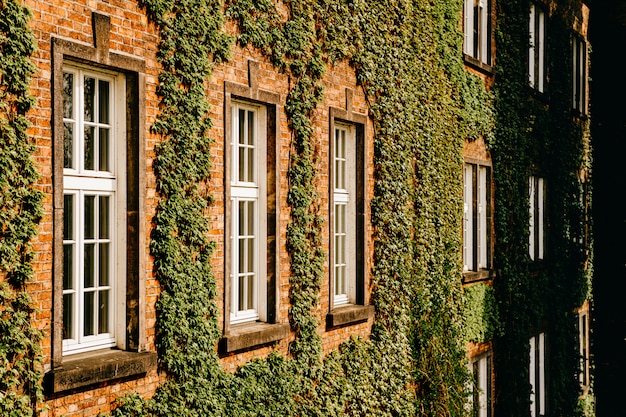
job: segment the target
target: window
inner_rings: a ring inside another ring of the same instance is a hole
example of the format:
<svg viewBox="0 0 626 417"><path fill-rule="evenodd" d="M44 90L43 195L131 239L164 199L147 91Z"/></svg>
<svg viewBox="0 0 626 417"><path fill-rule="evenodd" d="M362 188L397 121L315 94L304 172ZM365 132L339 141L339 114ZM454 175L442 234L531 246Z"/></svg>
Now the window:
<svg viewBox="0 0 626 417"><path fill-rule="evenodd" d="M530 403L530 411L532 417L546 416L546 338L545 333L541 333L530 338L530 346L529 381L531 386Z"/></svg>
<svg viewBox="0 0 626 417"><path fill-rule="evenodd" d="M545 69L546 35L546 11L538 4L532 1L530 7L529 32L529 65L528 69L530 86L540 92L544 92L544 85L546 73Z"/></svg>
<svg viewBox="0 0 626 417"><path fill-rule="evenodd" d="M464 167L464 188L463 251L464 272L485 270L491 268L491 253L490 249L491 227L491 209L490 205L491 197L491 176L490 167L483 165L471 163L466 163Z"/></svg>
<svg viewBox="0 0 626 417"><path fill-rule="evenodd" d="M543 178L535 176L530 176L529 181L529 253L531 260L540 260L544 259L545 235L545 208L546 204L545 199L545 182Z"/></svg>
<svg viewBox="0 0 626 417"><path fill-rule="evenodd" d="M333 209L332 224L333 252L334 306L349 304L355 304L356 288L356 267L355 263L356 235L356 168L355 160L356 156L356 138L354 126L339 123L335 123L332 148L333 148L333 167L332 171L333 195Z"/></svg>
<svg viewBox="0 0 626 417"><path fill-rule="evenodd" d="M491 65L491 0L465 0L464 5L464 52L467 56L487 65Z"/></svg>
<svg viewBox="0 0 626 417"><path fill-rule="evenodd" d="M145 263L146 253L145 191L144 106L144 61L109 51L110 18L94 12L91 16L94 46L52 37L53 129L53 299L50 369L44 375L45 395L66 392L115 379L132 378L156 368L156 353L148 351L146 345Z"/></svg>
<svg viewBox="0 0 626 417"><path fill-rule="evenodd" d="M124 77L119 74L92 71L84 68L66 66L63 71L63 100L64 154L63 271L63 354L74 353L116 345L116 334L124 331L116 326L118 317L124 317L124 311L117 311L115 306L124 305L124 260L126 228L124 211L125 207L124 188L125 172L124 111L119 112L118 98L125 98Z"/></svg>
<svg viewBox="0 0 626 417"><path fill-rule="evenodd" d="M368 231L366 225L367 167L368 155L365 143L365 129L367 116L352 111L352 90L346 88L346 109L331 107L329 113L329 199L329 308L327 316L327 327L334 327L348 325L369 319L373 314L373 306L368 305L366 261L367 257L367 241Z"/></svg>
<svg viewBox="0 0 626 417"><path fill-rule="evenodd" d="M572 99L573 109L577 111L581 114L587 114L587 103L586 97L587 91L587 46L585 40L581 37L577 35L572 35L572 61L573 65L572 72Z"/></svg>
<svg viewBox="0 0 626 417"><path fill-rule="evenodd" d="M473 376L473 384L471 388L472 395L471 398L471 408L473 417L491 417L493 414L493 399L492 376L492 357L491 353L486 353L472 360L470 364L470 371Z"/></svg>
<svg viewBox="0 0 626 417"><path fill-rule="evenodd" d="M266 291L265 281L267 256L267 205L266 200L267 192L266 179L267 157L266 144L266 112L264 106L233 102L232 107L232 133L230 206L231 248L231 299L230 324L260 320L265 322L267 318L265 307Z"/></svg>
<svg viewBox="0 0 626 417"><path fill-rule="evenodd" d="M590 375L589 370L590 366L589 343L589 315L588 311L580 311L578 318L579 342L580 370L579 381L583 387L588 387L590 384Z"/></svg>

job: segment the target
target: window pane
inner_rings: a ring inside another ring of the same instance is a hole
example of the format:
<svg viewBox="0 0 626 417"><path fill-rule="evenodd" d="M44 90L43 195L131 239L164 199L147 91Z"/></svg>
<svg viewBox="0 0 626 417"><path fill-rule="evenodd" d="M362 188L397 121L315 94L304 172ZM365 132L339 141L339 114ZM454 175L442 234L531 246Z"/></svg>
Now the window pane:
<svg viewBox="0 0 626 417"><path fill-rule="evenodd" d="M254 238L250 238L246 240L248 245L247 252L247 268L246 272L254 272L254 255L255 251L254 250L255 240Z"/></svg>
<svg viewBox="0 0 626 417"><path fill-rule="evenodd" d="M254 168L255 164L254 163L255 159L254 154L255 149L253 147L249 148L248 148L247 169L247 176L246 180L249 182L255 182Z"/></svg>
<svg viewBox="0 0 626 417"><path fill-rule="evenodd" d="M84 169L90 170L94 170L94 142L95 128L92 126L85 126L84 131Z"/></svg>
<svg viewBox="0 0 626 417"><path fill-rule="evenodd" d="M246 117L245 119L246 114L245 110L241 109L239 111L239 138L238 143L240 144L244 144L245 142L245 135L246 131L245 127Z"/></svg>
<svg viewBox="0 0 626 417"><path fill-rule="evenodd" d="M74 168L73 155L73 148L74 140L73 136L74 128L74 123L64 122L64 137L63 141L64 153L64 168Z"/></svg>
<svg viewBox="0 0 626 417"><path fill-rule="evenodd" d="M101 243L99 246L99 286L109 286L109 270L110 260L109 249L110 245L107 243Z"/></svg>
<svg viewBox="0 0 626 417"><path fill-rule="evenodd" d="M63 339L70 339L74 338L73 313L74 315L74 294L63 294Z"/></svg>
<svg viewBox="0 0 626 417"><path fill-rule="evenodd" d="M244 276L240 276L238 281L239 281L238 307L238 311L243 311L247 309L246 305L245 304L245 285L246 281Z"/></svg>
<svg viewBox="0 0 626 417"><path fill-rule="evenodd" d="M255 209L255 202L251 201L250 200L247 204L247 227L246 231L248 235L254 235L255 233L254 223Z"/></svg>
<svg viewBox="0 0 626 417"><path fill-rule="evenodd" d="M109 81L99 80L99 123L109 124Z"/></svg>
<svg viewBox="0 0 626 417"><path fill-rule="evenodd" d="M85 336L94 335L95 333L94 323L95 315L95 305L94 301L95 296L93 292L85 292L84 295L84 331L83 335Z"/></svg>
<svg viewBox="0 0 626 417"><path fill-rule="evenodd" d="M74 98L73 94L74 88L74 75L70 73L63 73L63 118L74 119L73 106Z"/></svg>
<svg viewBox="0 0 626 417"><path fill-rule="evenodd" d="M95 79L90 77L84 77L84 120L87 122L95 122L94 118L95 110L94 112L95 100Z"/></svg>
<svg viewBox="0 0 626 417"><path fill-rule="evenodd" d="M254 288L254 276L253 275L247 277L247 304L246 309L253 309L254 307L253 302L254 298L253 294Z"/></svg>
<svg viewBox="0 0 626 417"><path fill-rule="evenodd" d="M94 224L95 220L95 196L86 196L84 199L84 235L85 239L93 239L95 236L94 230L95 230Z"/></svg>
<svg viewBox="0 0 626 417"><path fill-rule="evenodd" d="M245 271L246 271L245 262L246 258L245 249L246 251L245 239L241 238L240 237L238 244L239 244L238 263L238 270L239 274L240 274Z"/></svg>
<svg viewBox="0 0 626 417"><path fill-rule="evenodd" d="M239 201L238 206L238 221L239 219L238 225L239 229L238 233L239 237L247 234L246 223L245 218L246 220L246 202L242 201Z"/></svg>
<svg viewBox="0 0 626 417"><path fill-rule="evenodd" d="M74 288L74 272L73 268L74 256L74 244L64 244L63 247L63 289L70 289Z"/></svg>
<svg viewBox="0 0 626 417"><path fill-rule="evenodd" d="M94 257L95 245L93 244L85 244L84 247L84 288L90 288L94 287L94 281L95 261Z"/></svg>
<svg viewBox="0 0 626 417"><path fill-rule="evenodd" d="M74 224L74 196L70 194L66 194L64 197L64 205L63 220L64 218L63 227L63 240L74 240L74 232L73 228Z"/></svg>
<svg viewBox="0 0 626 417"><path fill-rule="evenodd" d="M99 239L106 239L110 238L110 232L109 228L110 218L110 198L107 196L99 196Z"/></svg>
<svg viewBox="0 0 626 417"><path fill-rule="evenodd" d="M254 117L254 112L250 111L248 113L248 133L247 144L251 146L255 145L254 128L255 124Z"/></svg>
<svg viewBox="0 0 626 417"><path fill-rule="evenodd" d="M244 147L239 147L238 150L239 154L238 159L238 168L239 166L238 179L240 181L246 181L246 177L245 176L246 172L245 149Z"/></svg>
<svg viewBox="0 0 626 417"><path fill-rule="evenodd" d="M98 333L100 334L105 333L109 333L109 313L110 309L109 304L109 290L99 291L99 305L98 320L99 318Z"/></svg>
<svg viewBox="0 0 626 417"><path fill-rule="evenodd" d="M110 164L110 130L107 128L99 128L99 159L98 161L99 165L98 170L103 171L111 171Z"/></svg>

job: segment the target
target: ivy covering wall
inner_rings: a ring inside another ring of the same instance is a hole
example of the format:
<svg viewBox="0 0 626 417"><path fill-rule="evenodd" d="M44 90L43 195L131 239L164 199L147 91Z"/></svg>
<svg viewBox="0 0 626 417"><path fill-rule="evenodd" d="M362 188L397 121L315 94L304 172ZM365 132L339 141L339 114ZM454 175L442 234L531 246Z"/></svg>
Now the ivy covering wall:
<svg viewBox="0 0 626 417"><path fill-rule="evenodd" d="M498 415L527 416L529 407L528 338L541 327L550 335L550 411L555 415L578 416L577 347L574 309L589 297L590 249L580 238L585 212L578 172L589 163L584 145L589 126L570 117L568 77L551 79L549 95L539 101L529 93L526 77L528 0L498 0L496 83L491 95L480 79L465 70L462 57L461 0L367 2L363 0L285 0L285 16L272 0L142 0L141 4L160 33L158 59L162 67L158 90L163 105L152 132L161 136L154 167L160 197L150 247L162 292L157 304L157 345L160 369L168 376L150 400L134 395L121 397L111 415L120 416L462 416L467 414L466 341L494 339ZM276 351L264 359L254 359L230 374L221 367L215 348L219 337L217 284L211 269L214 245L208 238L211 191L208 186L212 146L206 86L214 66L229 60L235 44L254 47L293 81L284 107L294 142L289 174L287 245L291 261L289 320L295 336L286 358ZM319 169L315 146L313 119L323 100L323 77L330 66L341 59L351 63L367 99L374 128L374 192L371 208L375 247L370 296L376 312L370 339L351 339L324 357L315 312L324 275L321 233L325 221L318 213L319 197L313 185ZM34 40L27 28L29 14L20 4L6 0L0 9L0 138L2 142L0 184L0 270L7 278L0 290L2 324L14 330L7 353L0 352L10 372L0 373L0 407L28 416L39 395L39 333L30 325L31 303L23 289L32 272L30 246L41 211L41 196L32 186L38 178L29 156L34 150L26 134L25 114L35 102L27 91ZM494 291L479 286L465 294L461 285L462 164L464 140L484 137L492 154L495 181L496 273ZM550 238L546 268L535 274L528 261L528 176L534 168L544 172L549 182ZM569 74L569 32L581 6L580 0L563 1L550 21L550 72ZM239 28L237 37L228 36L222 27L228 18Z"/></svg>
<svg viewBox="0 0 626 417"><path fill-rule="evenodd" d="M34 143L27 135L29 123L25 115L36 102L29 89L30 79L35 70L31 57L36 47L35 39L29 27L30 13L19 1L5 0L0 3L0 416L32 416L38 400L42 400L40 380L42 373L41 332L32 325L33 302L26 290L28 282L33 276L32 264L33 254L30 241L37 234L37 225L42 214L42 193L33 186L39 177L31 156L35 149Z"/></svg>
<svg viewBox="0 0 626 417"><path fill-rule="evenodd" d="M575 416L584 412L577 404L581 390L578 382L579 364L577 318L576 310L590 297L592 251L591 242L583 239L590 200L585 199L585 185L580 173L591 168L588 148L589 122L586 117L574 117L571 104L572 64L570 39L575 21L582 22L582 2L574 0L558 2L559 6L550 14L547 44L547 72L549 79L545 94L535 95L528 86L527 61L522 58L528 51L528 0L497 1L496 45L497 55L495 94L495 134L489 144L493 158L493 169L496 189L495 216L496 236L495 261L498 277L494 282L502 331L497 333L494 341L497 397L496 414L511 416L527 416L529 407L529 338L540 331L545 332L548 342L548 409L552 415ZM529 219L528 178L531 174L545 177L548 224L545 259L539 268L532 264L528 255Z"/></svg>

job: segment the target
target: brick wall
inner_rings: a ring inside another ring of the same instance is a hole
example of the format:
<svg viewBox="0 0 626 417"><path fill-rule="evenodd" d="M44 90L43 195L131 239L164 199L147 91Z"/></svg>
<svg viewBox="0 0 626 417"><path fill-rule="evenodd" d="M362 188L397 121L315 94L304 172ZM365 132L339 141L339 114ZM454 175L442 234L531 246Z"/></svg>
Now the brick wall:
<svg viewBox="0 0 626 417"><path fill-rule="evenodd" d="M32 26L38 45L34 60L38 69L30 86L39 103L29 114L32 125L29 132L36 142L38 150L34 156L41 178L38 185L45 195L44 214L34 246L35 253L35 277L29 287L39 309L35 316L35 325L45 332L43 347L46 371L52 367L53 347L52 338L54 269L53 260L53 144L52 43L54 37L93 47L92 11L110 17L109 51L145 61L145 95L141 104L145 111L145 198L145 241L150 242L151 225L158 199L152 165L155 155L155 147L161 139L148 132L158 114L159 99L156 95L156 86L159 69L156 57L158 34L136 2L115 0L105 2L94 0L65 1L61 0L26 1L33 12ZM223 315L224 307L224 104L224 81L248 85L248 60L258 62L258 89L279 94L283 104L290 87L290 77L279 73L255 50L236 47L230 62L216 67L208 91L214 126L211 133L215 141L212 150L213 162L210 184L216 201L210 210L211 239L217 243L213 261L214 273L218 282L218 304ZM354 71L345 63L339 63L328 71L324 79L325 99L318 107L314 118L316 147L319 158L319 175L316 179L321 215L328 219L329 202L328 153L330 137L329 126L329 107L346 109L346 89L352 90L352 112L367 115L367 106L363 93L356 84ZM111 402L118 396L135 391L149 397L163 379L153 368L144 377L113 381L97 387L47 395L43 416L93 416L110 409ZM280 182L278 206L280 210L277 234L279 249L279 301L278 322L288 323L290 259L286 250L286 232L290 211L286 202L291 136L283 106L278 106L277 118L280 125L278 144ZM322 285L317 313L324 342L323 349L326 354L353 335L368 337L373 319L353 325L327 330L324 319L329 309L329 283L327 278ZM145 346L150 352L155 350L155 306L159 293L159 283L155 279L149 249L145 246L145 278ZM266 346L226 355L221 359L225 369L233 371L240 365L255 357L264 357L275 348ZM368 195L373 191L373 128L369 120L366 127L368 170ZM372 240L368 232L367 245L367 275L371 267ZM277 343L276 348L286 355L291 335ZM324 249L327 253L330 236L327 222L323 232ZM366 216L369 231L369 209Z"/></svg>

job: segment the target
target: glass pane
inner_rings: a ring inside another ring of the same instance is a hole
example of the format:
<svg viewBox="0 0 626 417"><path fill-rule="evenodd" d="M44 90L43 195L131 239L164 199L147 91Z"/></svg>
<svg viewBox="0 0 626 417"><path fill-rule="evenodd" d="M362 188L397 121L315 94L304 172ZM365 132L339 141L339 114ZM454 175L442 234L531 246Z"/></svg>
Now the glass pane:
<svg viewBox="0 0 626 417"><path fill-rule="evenodd" d="M246 114L245 110L240 109L239 112L239 127L238 125L239 131L239 138L238 143L240 144L244 144L245 142L245 132L246 134L245 125L245 114Z"/></svg>
<svg viewBox="0 0 626 417"><path fill-rule="evenodd" d="M63 289L73 289L74 287L73 260L74 262L74 247L73 243L68 245L63 245Z"/></svg>
<svg viewBox="0 0 626 417"><path fill-rule="evenodd" d="M246 226L245 222L246 214L246 203L242 201L241 200L238 204L238 213L239 227L238 236L242 236L247 234L246 231Z"/></svg>
<svg viewBox="0 0 626 417"><path fill-rule="evenodd" d="M248 113L248 138L247 143L252 146L255 144L254 129L255 124L254 117L254 112L250 111Z"/></svg>
<svg viewBox="0 0 626 417"><path fill-rule="evenodd" d="M85 239L93 239L95 236L94 229L95 231L95 196L85 196L84 201L84 235Z"/></svg>
<svg viewBox="0 0 626 417"><path fill-rule="evenodd" d="M74 233L73 229L74 223L74 196L70 194L64 195L63 230L63 240L74 240Z"/></svg>
<svg viewBox="0 0 626 417"><path fill-rule="evenodd" d="M255 239L253 238L249 238L251 239L247 239L248 243L247 254L247 272L254 272L254 256L255 250L254 252Z"/></svg>
<svg viewBox="0 0 626 417"><path fill-rule="evenodd" d="M99 128L99 157L98 164L99 162L98 170L103 171L111 171L110 164L110 130L107 128Z"/></svg>
<svg viewBox="0 0 626 417"><path fill-rule="evenodd" d="M90 288L94 287L94 281L95 261L94 256L95 248L95 244L86 244L84 247L84 288Z"/></svg>
<svg viewBox="0 0 626 417"><path fill-rule="evenodd" d="M109 228L110 220L110 198L107 196L99 196L99 239L106 239L110 238L110 232Z"/></svg>
<svg viewBox="0 0 626 417"><path fill-rule="evenodd" d="M255 235L254 219L255 211L255 202L250 200L247 204L247 234L252 236Z"/></svg>
<svg viewBox="0 0 626 417"><path fill-rule="evenodd" d="M64 153L64 168L74 168L73 155L73 148L74 140L73 136L74 128L74 123L64 122L64 137L63 141Z"/></svg>
<svg viewBox="0 0 626 417"><path fill-rule="evenodd" d="M94 301L95 295L93 292L85 292L84 295L84 336L95 335L94 321L95 317L95 305Z"/></svg>
<svg viewBox="0 0 626 417"><path fill-rule="evenodd" d="M94 112L95 100L95 79L90 77L85 77L84 82L84 121L89 122L95 122L94 118L95 110Z"/></svg>
<svg viewBox="0 0 626 417"><path fill-rule="evenodd" d="M110 243L101 243L99 246L99 286L109 286L109 281L110 249Z"/></svg>
<svg viewBox="0 0 626 417"><path fill-rule="evenodd" d="M70 73L63 73L63 118L73 119L73 103L74 99L73 95L74 85L74 75Z"/></svg>
<svg viewBox="0 0 626 417"><path fill-rule="evenodd" d="M245 277L240 276L238 282L239 280L239 284L238 305L238 311L243 311L246 309L245 300Z"/></svg>
<svg viewBox="0 0 626 417"><path fill-rule="evenodd" d="M239 243L238 264L238 272L241 273L245 271L246 270L245 265L245 259L246 261L245 252L246 247L245 244L245 239L239 239Z"/></svg>
<svg viewBox="0 0 626 417"><path fill-rule="evenodd" d="M245 166L246 168L245 153L245 148L243 147L239 147L238 166L239 167L238 178L239 181L247 181L246 176L245 178L246 171Z"/></svg>
<svg viewBox="0 0 626 417"><path fill-rule="evenodd" d="M254 284L254 276L250 276L246 278L248 282L247 289L247 309L252 309L254 308L253 304L254 296L253 298Z"/></svg>
<svg viewBox="0 0 626 417"><path fill-rule="evenodd" d="M99 80L99 122L105 124L109 124L109 81Z"/></svg>
<svg viewBox="0 0 626 417"><path fill-rule="evenodd" d="M247 177L247 181L251 182L255 182L254 167L254 153L255 149L253 148L248 148L247 169L248 167Z"/></svg>
<svg viewBox="0 0 626 417"><path fill-rule="evenodd" d="M90 170L94 170L94 144L95 128L92 126L85 126L84 131L84 169Z"/></svg>
<svg viewBox="0 0 626 417"><path fill-rule="evenodd" d="M99 292L99 309L98 320L99 318L98 333L100 334L105 333L109 333L109 313L110 309L109 296L109 292L110 291L107 290Z"/></svg>
<svg viewBox="0 0 626 417"><path fill-rule="evenodd" d="M70 339L74 338L73 313L74 315L74 294L63 294L63 339Z"/></svg>

